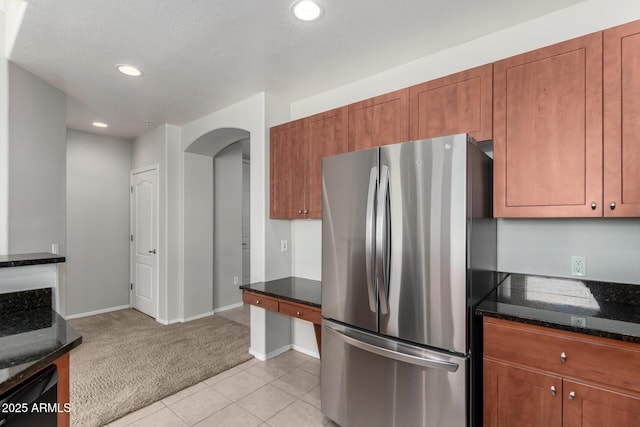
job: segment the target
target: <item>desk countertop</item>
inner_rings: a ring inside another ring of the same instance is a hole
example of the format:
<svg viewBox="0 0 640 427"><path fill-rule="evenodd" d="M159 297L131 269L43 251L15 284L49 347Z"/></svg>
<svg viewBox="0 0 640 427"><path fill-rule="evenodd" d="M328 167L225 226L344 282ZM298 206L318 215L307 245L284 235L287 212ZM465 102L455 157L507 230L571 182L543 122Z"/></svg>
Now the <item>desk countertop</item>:
<svg viewBox="0 0 640 427"><path fill-rule="evenodd" d="M246 285L241 285L239 289L259 293L264 295L282 299L312 307L321 308L321 282L319 281L294 277L285 278L262 282L258 282Z"/></svg>

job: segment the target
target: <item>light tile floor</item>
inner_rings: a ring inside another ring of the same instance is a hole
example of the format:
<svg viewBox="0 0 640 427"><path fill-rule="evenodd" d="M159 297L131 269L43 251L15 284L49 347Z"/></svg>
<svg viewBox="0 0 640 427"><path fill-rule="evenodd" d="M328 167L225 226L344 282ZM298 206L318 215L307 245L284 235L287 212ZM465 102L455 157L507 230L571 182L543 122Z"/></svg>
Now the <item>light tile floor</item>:
<svg viewBox="0 0 640 427"><path fill-rule="evenodd" d="M253 359L177 393L109 424L108 427L182 427L186 426L209 427L234 427L268 426L275 427L338 426L320 413L320 360L292 350L265 362ZM249 305L217 314L237 322L249 325Z"/></svg>

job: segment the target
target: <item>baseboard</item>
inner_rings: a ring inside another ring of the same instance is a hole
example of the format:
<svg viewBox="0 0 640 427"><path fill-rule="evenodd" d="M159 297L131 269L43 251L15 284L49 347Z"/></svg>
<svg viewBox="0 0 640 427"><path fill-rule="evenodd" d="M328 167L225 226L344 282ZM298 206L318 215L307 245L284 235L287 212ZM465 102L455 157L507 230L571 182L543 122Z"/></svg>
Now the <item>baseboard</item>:
<svg viewBox="0 0 640 427"><path fill-rule="evenodd" d="M77 314L71 315L65 317L65 320L70 320L78 318L86 317L120 310L127 309L131 308L130 305L121 305L123 306L118 306L94 311Z"/></svg>
<svg viewBox="0 0 640 427"><path fill-rule="evenodd" d="M292 349L296 351L300 352L304 354L315 358L320 359L319 353L297 345L291 345Z"/></svg>
<svg viewBox="0 0 640 427"><path fill-rule="evenodd" d="M239 303L229 305L217 308L214 308L213 312L217 314L218 313L233 309L238 308L243 306L244 304L243 302L239 302Z"/></svg>
<svg viewBox="0 0 640 427"><path fill-rule="evenodd" d="M291 344L282 347L278 349L266 354L261 352L258 352L251 348L249 349L249 353L258 359L262 361L265 361L275 357L293 348Z"/></svg>
<svg viewBox="0 0 640 427"><path fill-rule="evenodd" d="M214 311L210 311L205 313L199 314L195 316L188 317L184 319L184 322L187 322L203 318L208 317L214 315Z"/></svg>

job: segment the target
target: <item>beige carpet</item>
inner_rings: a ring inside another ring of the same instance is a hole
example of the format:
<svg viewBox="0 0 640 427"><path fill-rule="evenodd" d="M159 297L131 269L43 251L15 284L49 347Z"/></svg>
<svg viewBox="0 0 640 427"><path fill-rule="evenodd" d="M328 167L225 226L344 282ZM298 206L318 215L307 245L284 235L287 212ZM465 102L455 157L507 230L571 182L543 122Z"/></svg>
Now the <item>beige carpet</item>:
<svg viewBox="0 0 640 427"><path fill-rule="evenodd" d="M71 418L73 427L97 427L105 424L230 368L251 358L249 352L249 328L243 325L218 316L212 316L194 321L166 326L135 310L129 309L72 320L68 322L84 336L82 345L72 351L70 366L72 411Z"/></svg>

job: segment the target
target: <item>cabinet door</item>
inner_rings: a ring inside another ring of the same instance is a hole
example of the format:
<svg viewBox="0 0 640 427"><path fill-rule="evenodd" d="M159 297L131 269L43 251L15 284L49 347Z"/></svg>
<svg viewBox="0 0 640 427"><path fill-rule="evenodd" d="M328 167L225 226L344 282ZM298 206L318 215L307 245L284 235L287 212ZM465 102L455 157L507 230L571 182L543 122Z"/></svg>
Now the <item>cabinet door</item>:
<svg viewBox="0 0 640 427"><path fill-rule="evenodd" d="M547 427L562 426L562 378L485 358L483 364L484 374L484 427L490 427Z"/></svg>
<svg viewBox="0 0 640 427"><path fill-rule="evenodd" d="M618 217L640 217L640 20L632 23L613 28L604 32L604 210L605 216Z"/></svg>
<svg viewBox="0 0 640 427"><path fill-rule="evenodd" d="M499 217L583 217L602 216L602 33L596 33L496 62L494 69L494 216Z"/></svg>
<svg viewBox="0 0 640 427"><path fill-rule="evenodd" d="M371 148L389 144L404 142L409 140L408 105L408 88L397 91L349 105L349 151L353 151Z"/></svg>
<svg viewBox="0 0 640 427"><path fill-rule="evenodd" d="M304 203L304 172L306 160L304 146L304 128L302 119L286 124L270 128L270 218L289 219L303 217Z"/></svg>
<svg viewBox="0 0 640 427"><path fill-rule="evenodd" d="M461 133L469 133L478 141L492 140L493 64L486 65L414 86L409 89L410 132L411 139L415 140Z"/></svg>
<svg viewBox="0 0 640 427"><path fill-rule="evenodd" d="M563 389L564 399L564 427L633 427L640 426L640 396L621 393L598 387L565 380Z"/></svg>
<svg viewBox="0 0 640 427"><path fill-rule="evenodd" d="M348 148L347 144L348 108L344 107L312 116L305 119L305 126L308 160L305 207L307 212L306 217L319 219L322 215L322 158L347 152Z"/></svg>

